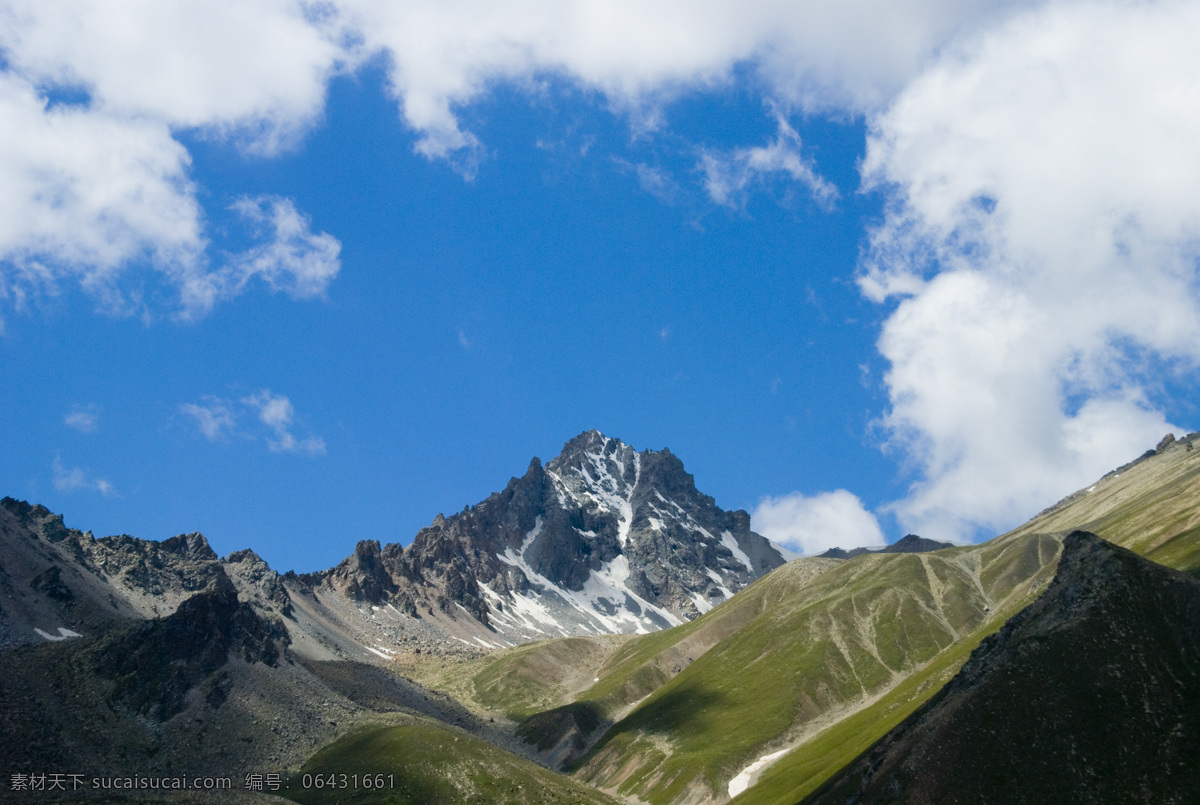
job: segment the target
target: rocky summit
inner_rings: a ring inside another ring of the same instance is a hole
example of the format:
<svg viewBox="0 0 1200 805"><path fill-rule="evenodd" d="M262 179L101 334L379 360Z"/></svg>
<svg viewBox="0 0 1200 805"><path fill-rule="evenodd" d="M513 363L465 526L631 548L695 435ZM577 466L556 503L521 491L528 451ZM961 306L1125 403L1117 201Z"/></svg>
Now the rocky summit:
<svg viewBox="0 0 1200 805"><path fill-rule="evenodd" d="M374 618L402 622L405 618L455 620L458 627L445 627L456 638L488 647L547 637L611 633L644 633L678 625L705 612L785 560L766 539L751 531L747 512L721 510L710 497L699 492L680 460L668 450L638 452L623 442L591 430L567 442L559 455L544 465L535 457L522 477L513 477L503 490L449 518L439 514L407 547L364 540L349 559L327 572L303 578L312 593L335 591L350 600L376 608Z"/></svg>

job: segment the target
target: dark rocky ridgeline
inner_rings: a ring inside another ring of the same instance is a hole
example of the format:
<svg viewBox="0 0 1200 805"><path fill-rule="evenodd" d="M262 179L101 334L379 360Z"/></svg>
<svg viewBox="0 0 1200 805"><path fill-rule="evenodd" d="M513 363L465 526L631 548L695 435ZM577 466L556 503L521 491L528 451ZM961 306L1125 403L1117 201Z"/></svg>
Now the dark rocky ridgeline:
<svg viewBox="0 0 1200 805"><path fill-rule="evenodd" d="M355 601L376 605L389 604L417 618L436 609L453 617L462 610L486 627L493 609L518 594L544 594L546 583L566 591L580 591L596 571L600 572L623 555L630 571L622 584L637 597L683 620L698 615L696 595L711 606L784 561L765 539L750 530L749 516L744 511L726 512L698 490L680 460L668 450L637 452L622 442L590 430L567 442L559 455L544 465L535 457L522 477L513 477L504 489L450 517L439 514L431 525L419 531L409 548L361 541L352 556L330 571L306 577L310 584L327 584ZM633 600L620 595L600 606L615 611ZM645 625L668 625L659 614Z"/></svg>
<svg viewBox="0 0 1200 805"><path fill-rule="evenodd" d="M832 548L819 555L820 558L847 559L869 553L913 553L930 552L947 548L954 547L952 543L933 540L925 538L913 534L909 534L896 542L881 549L871 549L863 547L855 548L848 551L838 547Z"/></svg>
<svg viewBox="0 0 1200 805"><path fill-rule="evenodd" d="M1147 560L1083 531L1067 536L1057 575L1044 595L984 641L944 689L804 802L808 803L1193 803L1200 791L1200 581Z"/></svg>
<svg viewBox="0 0 1200 805"><path fill-rule="evenodd" d="M225 667L230 658L273 666L281 659L290 640L282 622L261 616L253 607L239 602L236 587L224 576L217 583L185 600L171 615L142 622L92 648L94 672L113 683L108 701L161 723L185 709L188 694L196 688L209 707L217 708L225 701L232 682Z"/></svg>

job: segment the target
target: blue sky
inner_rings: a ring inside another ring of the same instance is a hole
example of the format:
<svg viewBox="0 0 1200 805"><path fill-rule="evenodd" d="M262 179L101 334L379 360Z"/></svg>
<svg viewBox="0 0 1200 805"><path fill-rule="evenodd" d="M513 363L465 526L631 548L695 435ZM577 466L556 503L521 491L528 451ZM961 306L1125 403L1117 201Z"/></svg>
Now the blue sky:
<svg viewBox="0 0 1200 805"><path fill-rule="evenodd" d="M505 14L467 2L397 9L363 0L314 5L269 0L239 5L11 4L1 13L0 174L0 264L2 492L62 511L71 526L156 539L199 529L220 553L251 546L276 568L309 571L334 565L362 538L406 543L435 516L478 501L582 430L595 427L640 449L670 447L722 507L752 510L755 528L802 551L894 540L907 531L966 541L994 535L1198 419L1190 394L1200 350L1196 258L1200 173L1191 148L1200 113L1177 100L1199 65L1183 44L1199 19L1190 4L966 4L906 3L898 30L894 4L751 6L735 14L731 4L512 4Z"/></svg>

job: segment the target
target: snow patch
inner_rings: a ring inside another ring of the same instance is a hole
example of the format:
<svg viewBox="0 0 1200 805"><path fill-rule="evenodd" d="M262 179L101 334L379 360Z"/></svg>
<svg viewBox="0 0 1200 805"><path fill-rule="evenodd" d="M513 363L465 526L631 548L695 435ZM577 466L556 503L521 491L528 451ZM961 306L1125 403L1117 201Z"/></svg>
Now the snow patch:
<svg viewBox="0 0 1200 805"><path fill-rule="evenodd" d="M784 749L777 752L763 756L745 768L728 783L728 793L731 798L735 797L742 793L755 783L763 770L791 750Z"/></svg>
<svg viewBox="0 0 1200 805"><path fill-rule="evenodd" d="M543 598L553 595L582 616L578 627L597 633L648 633L662 626L644 614L650 612L670 626L682 625L683 621L671 613L650 603L633 592L626 583L630 575L628 560L624 555L618 555L598 569L591 571L581 590L575 591L561 587L536 571L525 559L525 552L541 532L544 523L539 516L517 552L510 547L497 559L520 569L531 582L541 587ZM492 617L501 622L515 623L518 618L529 628L535 628L533 621L557 630L565 636L569 634L544 603L514 593L512 600L515 618L504 618L501 612ZM625 605L626 600L632 600L640 610L637 615ZM484 585L484 589L496 597L500 597Z"/></svg>
<svg viewBox="0 0 1200 805"><path fill-rule="evenodd" d="M725 547L730 550L734 557L739 561L752 573L754 572L753 564L747 555L740 548L730 531L726 530L721 533L721 544Z"/></svg>
<svg viewBox="0 0 1200 805"><path fill-rule="evenodd" d="M58 627L58 635L52 635L38 628L33 629L36 633L48 641L57 642L72 638L80 638L80 634L64 627Z"/></svg>
<svg viewBox="0 0 1200 805"><path fill-rule="evenodd" d="M707 574L710 579L716 583L726 600L730 599L734 593L725 585L724 581L719 574L715 572L712 568L705 568Z"/></svg>

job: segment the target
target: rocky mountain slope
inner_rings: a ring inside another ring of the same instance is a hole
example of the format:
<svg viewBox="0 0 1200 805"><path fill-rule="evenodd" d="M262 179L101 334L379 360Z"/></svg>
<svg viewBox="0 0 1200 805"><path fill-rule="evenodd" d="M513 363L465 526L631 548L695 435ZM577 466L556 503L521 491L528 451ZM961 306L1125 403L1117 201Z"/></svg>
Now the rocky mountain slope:
<svg viewBox="0 0 1200 805"><path fill-rule="evenodd" d="M388 722L433 724L483 737L501 746L520 746L452 700L409 681L351 638L293 606L281 578L249 550L219 559L201 535L190 534L155 543L126 536L101 538L63 526L62 518L41 507L6 498L0 502L0 656L5 668L0 693L0 767L19 775L84 774L85 787L95 775L213 775L233 778L238 790L246 773L280 773L297 766L319 747L358 725ZM86 787L69 789L69 800L104 794Z"/></svg>
<svg viewBox="0 0 1200 805"><path fill-rule="evenodd" d="M496 745L533 755L533 748L454 701L405 678L394 658L410 655L437 662L551 634L653 631L688 621L783 561L766 540L750 531L747 514L717 509L669 451L642 453L593 431L568 442L562 454L543 466L537 459L503 491L450 517L439 516L406 548L364 540L346 561L324 573L279 576L249 549L219 558L199 533L153 542L123 535L99 539L71 528L45 508L6 498L0 504L0 649L10 670L0 700L0 759L16 770L70 766L137 768L138 773L293 768L316 747L358 724L384 718L420 729L465 730Z"/></svg>
<svg viewBox="0 0 1200 805"><path fill-rule="evenodd" d="M459 642L490 649L534 639L584 634L645 633L681 624L712 608L785 560L767 540L751 531L749 517L744 511L725 512L698 490L680 460L668 450L639 452L620 441L590 430L567 442L559 455L544 465L535 457L522 477L511 479L505 489L449 518L440 514L406 546L360 541L353 556L329 571L286 580L294 599L305 598L332 620L355 620L355 609L365 614L370 624L347 624L347 629L382 632L382 642L419 633L427 625Z"/></svg>
<svg viewBox="0 0 1200 805"><path fill-rule="evenodd" d="M1085 532L1074 532L1065 539L1057 573L1046 593L981 644L961 670L937 695L804 802L840 803L1119 802L1185 803L1194 801L1200 785L1200 580L1154 563Z"/></svg>
<svg viewBox="0 0 1200 805"><path fill-rule="evenodd" d="M905 552L873 552L847 559L810 557L786 563L749 526L745 513L720 511L668 452L639 452L589 431L488 499L423 529L408 548L363 541L346 561L325 573L279 576L249 550L218 558L200 534L155 542L74 531L45 509L9 499L0 502L0 654L7 670L0 691L0 762L17 773L112 769L136 774L244 774L326 769L368 746L416 787L447 800L492 794L518 802L533 780L570 802L585 785L605 797L650 803L795 803L821 786L935 695L981 643L1041 595L1054 576L1065 534L1081 526L1160 563L1200 577L1200 451L1173 439L1052 507L1024 526L984 544ZM443 765L411 754L413 741L462 753ZM305 801L360 801L356 794L291 792ZM1149 635L1162 636L1162 623L1133 608ZM1154 717L1184 716L1167 697Z"/></svg>
<svg viewBox="0 0 1200 805"><path fill-rule="evenodd" d="M909 534L892 544L880 549L873 549L862 547L855 548L848 551L839 547L830 548L819 556L824 558L849 559L867 553L911 553L928 552L953 547L953 543L933 540L925 538L913 534Z"/></svg>

